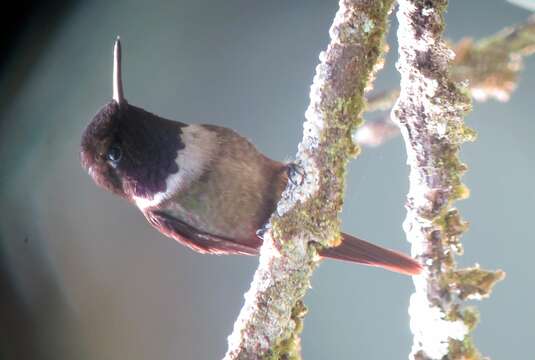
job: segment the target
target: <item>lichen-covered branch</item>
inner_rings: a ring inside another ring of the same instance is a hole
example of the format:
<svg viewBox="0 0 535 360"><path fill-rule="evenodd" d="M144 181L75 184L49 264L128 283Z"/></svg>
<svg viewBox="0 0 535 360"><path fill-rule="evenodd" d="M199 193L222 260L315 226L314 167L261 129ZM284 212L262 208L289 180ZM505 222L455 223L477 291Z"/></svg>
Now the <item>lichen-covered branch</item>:
<svg viewBox="0 0 535 360"><path fill-rule="evenodd" d="M518 76L523 67L523 58L535 53L535 15L531 15L524 23L504 29L498 33L475 42L469 38L464 39L455 45L455 58L450 65L451 71L451 79L455 81L468 81L468 90L473 98L478 101L485 101L492 98L502 101L508 101L518 82ZM358 140L360 145L371 146L377 146L395 137L392 126L390 117L386 116L374 121L369 121L357 130L355 136ZM399 88L372 95L368 98L367 112L390 110L399 95ZM383 128L386 132L380 132Z"/></svg>
<svg viewBox="0 0 535 360"><path fill-rule="evenodd" d="M507 28L489 38L476 42L469 38L460 41L456 46L456 56L452 64L451 74L452 78L459 81L468 79L470 86L470 91L475 100L482 101L492 98L501 101L507 101L516 87L518 80L518 75L523 66L523 57L533 54L535 50L535 15L533 15L524 23L514 27Z"/></svg>
<svg viewBox="0 0 535 360"><path fill-rule="evenodd" d="M245 295L245 303L234 326L233 332L229 337L229 346L225 359L257 359L261 358L280 359L299 358L299 335L305 310L302 300L309 286L312 273L319 261L315 250L320 246L331 246L339 242L339 216L343 202L345 174L348 161L358 153L359 149L352 141L351 134L361 121L364 104L364 93L381 61L388 14L394 0L341 0L330 32L331 40L326 51L320 54L320 60L310 93L310 104L307 110L302 142L298 146L296 169L264 235L264 242L260 252L259 265L250 288Z"/></svg>
<svg viewBox="0 0 535 360"><path fill-rule="evenodd" d="M480 359L479 353L472 344L469 333L477 318L473 310L462 308L462 299L486 297L493 285L504 276L503 271L491 272L476 268L457 270L454 255L463 252L459 239L467 226L453 206L454 201L468 197L468 190L461 182L460 178L466 167L460 160L458 155L460 144L474 138L474 131L466 127L462 118L470 108L470 99L465 89L460 88L448 75L448 64L455 55L441 38L445 24L443 16L448 0L399 0L398 27L399 57L397 67L401 75L401 92L392 112L393 119L398 123L406 145L408 162L410 169L410 187L406 202L407 216L403 227L412 246L412 255L420 259L424 266L424 273L414 277L415 292L411 297L409 311L414 339L411 358L420 360L429 359Z"/></svg>

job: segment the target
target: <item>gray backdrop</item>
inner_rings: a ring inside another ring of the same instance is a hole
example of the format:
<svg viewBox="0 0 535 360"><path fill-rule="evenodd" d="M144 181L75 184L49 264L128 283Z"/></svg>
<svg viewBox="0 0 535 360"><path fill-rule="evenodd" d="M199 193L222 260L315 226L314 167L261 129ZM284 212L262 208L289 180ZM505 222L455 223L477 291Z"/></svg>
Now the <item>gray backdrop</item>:
<svg viewBox="0 0 535 360"><path fill-rule="evenodd" d="M135 208L96 187L79 166L79 141L82 130L96 111L111 98L111 50L115 35L122 35L125 88L128 101L169 118L190 122L207 122L231 127L253 140L264 153L276 159L291 159L301 136L302 120L319 51L326 47L329 27L338 4L335 0L281 1L230 0L132 1L95 1L73 5L53 30L35 25L9 58L10 67L1 77L0 182L1 359L219 359L225 352L226 342L257 264L257 258L204 256L188 250L154 231ZM477 103L466 121L479 132L478 142L464 146L461 156L471 168L464 179L472 192L471 198L458 204L472 228L463 238L466 252L459 262L506 270L508 275L490 299L477 303L483 318L474 335L481 350L497 359L528 358L533 355L533 251L532 209L535 202L534 133L535 60L529 59L517 90L509 103ZM306 302L310 310L303 333L303 352L305 359L405 359L411 346L407 309L412 283L410 278L380 270L326 260L315 274ZM350 167L347 196L343 216L343 230L392 248L409 251L400 225L405 217L404 200L408 188L404 146L399 138L379 148L366 150ZM452 1L447 17L447 35L455 41L466 35L481 37L526 18L529 13L499 0ZM393 19L387 67L380 75L375 89L394 87L399 78L394 68L396 23Z"/></svg>

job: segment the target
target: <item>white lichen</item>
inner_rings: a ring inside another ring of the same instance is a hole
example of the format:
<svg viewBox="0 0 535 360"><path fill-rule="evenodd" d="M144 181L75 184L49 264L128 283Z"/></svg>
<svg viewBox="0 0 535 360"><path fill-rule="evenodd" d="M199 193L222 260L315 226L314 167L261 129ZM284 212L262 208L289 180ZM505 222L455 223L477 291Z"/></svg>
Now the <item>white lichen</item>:
<svg viewBox="0 0 535 360"><path fill-rule="evenodd" d="M410 322L410 328L414 337L413 342L412 355L422 350L432 359L442 359L448 352L449 340L453 339L462 341L469 331L468 327L461 320L451 321L446 319L447 315L442 311L440 307L435 306L428 301L426 293L420 293L418 291L411 296L409 308ZM425 286L425 280L422 276L423 282L422 286L415 286L418 290Z"/></svg>
<svg viewBox="0 0 535 360"><path fill-rule="evenodd" d="M451 249L458 245L446 244L445 239L459 236L448 234L442 219L455 199L455 187L461 187L460 179L461 167L457 152L461 142L465 141L463 116L469 107L469 100L448 79L447 64L453 57L453 52L447 48L441 37L442 13L447 0L432 0L424 2L412 0L399 0L398 16L399 23L398 36L400 57L397 66L401 74L401 91L391 116L398 124L406 144L410 186L407 198L407 216L403 225L407 238L411 244L411 253L415 257L423 260L425 271L420 275L413 277L415 289L410 301L409 313L411 317L410 325L414 338L410 359L440 360L449 358L451 340L463 341L469 332L468 326L461 319L450 316L455 313L455 291L444 286L443 276L454 267Z"/></svg>

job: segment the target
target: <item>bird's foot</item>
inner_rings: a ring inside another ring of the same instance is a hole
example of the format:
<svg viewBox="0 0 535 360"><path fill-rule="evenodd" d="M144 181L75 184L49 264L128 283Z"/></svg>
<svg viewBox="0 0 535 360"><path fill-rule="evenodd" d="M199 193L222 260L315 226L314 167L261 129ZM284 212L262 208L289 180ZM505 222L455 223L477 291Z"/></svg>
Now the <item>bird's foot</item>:
<svg viewBox="0 0 535 360"><path fill-rule="evenodd" d="M304 181L305 174L304 170L298 163L292 162L287 164L287 174L288 178L292 183L293 185L298 186L302 185Z"/></svg>
<svg viewBox="0 0 535 360"><path fill-rule="evenodd" d="M264 236L271 227L270 223L269 222L265 224L263 226L256 231L256 236L261 239L264 240Z"/></svg>

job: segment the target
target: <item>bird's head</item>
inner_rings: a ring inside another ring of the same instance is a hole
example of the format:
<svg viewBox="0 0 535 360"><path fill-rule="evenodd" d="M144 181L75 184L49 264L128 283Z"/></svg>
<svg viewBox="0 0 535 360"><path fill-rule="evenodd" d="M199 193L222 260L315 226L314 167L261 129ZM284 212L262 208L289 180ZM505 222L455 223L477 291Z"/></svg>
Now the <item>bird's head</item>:
<svg viewBox="0 0 535 360"><path fill-rule="evenodd" d="M116 40L114 52L113 100L106 104L94 117L83 133L81 143L81 163L84 168L98 185L134 203L138 199L152 200L158 193L165 193L167 189L167 181L170 176L179 172L179 166L176 161L178 153L185 147L182 137L185 124L165 119L129 104L124 97L122 87L120 59L121 55L120 39Z"/></svg>

